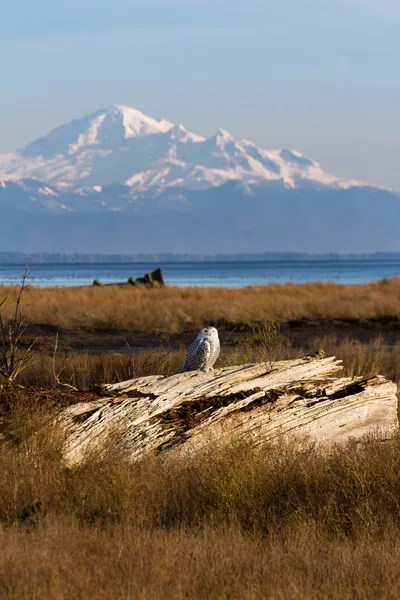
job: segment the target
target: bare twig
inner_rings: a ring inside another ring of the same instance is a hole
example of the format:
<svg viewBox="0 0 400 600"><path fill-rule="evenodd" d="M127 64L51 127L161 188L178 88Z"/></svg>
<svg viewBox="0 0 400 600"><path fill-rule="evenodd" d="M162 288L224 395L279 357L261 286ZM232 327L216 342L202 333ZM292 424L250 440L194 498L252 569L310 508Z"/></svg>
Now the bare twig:
<svg viewBox="0 0 400 600"><path fill-rule="evenodd" d="M54 380L60 387L64 387L68 389L70 389L74 391L78 391L78 389L74 386L67 383L61 382L60 379L61 374L65 371L66 367L66 366L62 367L62 368L57 374L56 369L56 357L58 346L58 331L56 334L55 345L53 355L52 367Z"/></svg>
<svg viewBox="0 0 400 600"><path fill-rule="evenodd" d="M31 360L36 351L37 338L32 342L26 350L22 352L19 350L22 338L27 329L28 324L25 318L25 311L28 305L23 305L22 301L24 293L30 286L26 282L29 275L27 268L25 268L21 277L21 281L19 285L19 290L12 314L5 317L1 310L5 305L7 298L3 299L0 304L0 366L0 376L8 383L13 383L17 377L26 367Z"/></svg>
<svg viewBox="0 0 400 600"><path fill-rule="evenodd" d="M134 378L135 376L135 354L128 341L125 337L124 340L129 352L130 368L128 372L129 376L129 377ZM121 363L122 365L122 361L121 359ZM117 377L118 379L118 374Z"/></svg>
<svg viewBox="0 0 400 600"><path fill-rule="evenodd" d="M227 336L224 341L222 345L223 346L227 345L228 342L233 333L237 330L237 327L236 327L232 329Z"/></svg>

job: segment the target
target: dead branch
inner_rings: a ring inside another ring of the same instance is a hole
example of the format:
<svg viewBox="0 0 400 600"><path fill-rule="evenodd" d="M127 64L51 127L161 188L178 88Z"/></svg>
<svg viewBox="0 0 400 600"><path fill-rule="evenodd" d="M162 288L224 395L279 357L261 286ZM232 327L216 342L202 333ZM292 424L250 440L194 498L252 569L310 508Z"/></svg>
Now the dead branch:
<svg viewBox="0 0 400 600"><path fill-rule="evenodd" d="M27 279L29 275L27 268L25 268L22 274L17 297L12 313L5 317L1 311L5 305L7 298L3 299L0 304L0 336L1 340L0 344L1 348L0 353L0 376L8 383L13 383L17 377L26 367L32 359L36 352L37 342L37 338L32 342L26 350L22 351L20 348L23 336L27 330L28 324L25 318L25 311L29 304L23 305L22 302L25 291L30 287L27 283Z"/></svg>
<svg viewBox="0 0 400 600"><path fill-rule="evenodd" d="M262 363L217 369L211 373L192 372L165 377L156 375L104 386L98 400L75 404L59 413L59 421L66 431L65 460L70 465L79 464L90 451L105 448L110 435L118 431L121 448L132 461L168 453L191 453L200 451L218 441L247 439L259 445L276 440L282 435L296 435L309 437L321 444L333 445L355 439L359 440L372 432L384 441L398 428L396 385L381 376L369 377L337 377L342 365L337 359L315 356L301 359L278 361L270 368L268 364Z"/></svg>
<svg viewBox="0 0 400 600"><path fill-rule="evenodd" d="M65 371L66 367L66 366L62 367L60 371L57 374L56 369L56 358L58 346L58 331L56 334L55 345L53 355L52 367L53 375L54 379L58 386L62 387L76 391L79 391L76 387L72 385L67 383L61 382L60 378L61 374Z"/></svg>

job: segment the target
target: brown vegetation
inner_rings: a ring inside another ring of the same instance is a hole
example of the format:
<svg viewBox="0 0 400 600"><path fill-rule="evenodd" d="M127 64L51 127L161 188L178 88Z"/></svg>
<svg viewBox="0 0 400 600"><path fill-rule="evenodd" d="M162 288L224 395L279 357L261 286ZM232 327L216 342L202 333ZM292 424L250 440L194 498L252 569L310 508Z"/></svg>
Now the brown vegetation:
<svg viewBox="0 0 400 600"><path fill-rule="evenodd" d="M398 318L400 314L400 279L394 278L366 284L353 286L331 283L284 284L236 289L220 288L181 288L171 287L151 289L110 287L54 288L44 289L32 287L26 291L26 298L30 305L25 314L29 324L38 324L71 329L119 329L128 331L152 333L176 333L195 330L208 321L213 321L220 327L230 328L270 317L282 323L292 319L351 319ZM18 290L14 287L1 287L0 297L7 297L7 304L14 306Z"/></svg>
<svg viewBox="0 0 400 600"><path fill-rule="evenodd" d="M183 351L160 350L93 355L59 349L54 358L51 347L36 355L18 376L15 383L31 387L0 388L0 598L6 600L126 599L202 598L259 599L352 599L399 598L400 588L400 436L384 444L372 437L360 446L352 444L326 452L315 448L309 441L292 438L258 449L248 443L218 445L215 440L207 452L190 459L149 460L132 466L111 445L106 459L93 455L79 468L66 469L62 461L62 434L53 426L55 408L69 403L77 394L60 388L60 382L78 388L81 400L90 399L90 387L145 375L174 373L182 360ZM320 349L345 360L345 374L370 376L379 373L400 383L400 344L388 347L381 338L367 344L344 336L310 337L305 346L292 347L268 318L282 322L296 318L398 318L400 311L400 281L394 280L361 286L340 286L333 284L284 285L239 290L86 288L78 289L27 289L27 321L67 328L117 328L156 333L191 331L210 319L222 326L239 328L248 321L266 324L253 326L252 335L231 346L224 346L217 366L301 356ZM12 308L17 290L2 288L0 298L8 295L7 308Z"/></svg>
<svg viewBox="0 0 400 600"><path fill-rule="evenodd" d="M3 422L4 441L0 448L0 597L5 599L132 598L397 598L399 594L400 524L400 440L397 436L384 445L372 439L360 447L354 445L324 453L305 440L285 440L260 450L248 444L213 445L208 452L189 460L147 461L133 466L113 451L103 461L94 455L81 467L67 471L61 463L61 435L48 424L38 430L38 423L49 415L39 404L30 408L36 435L27 427L26 407L22 396Z"/></svg>
<svg viewBox="0 0 400 600"><path fill-rule="evenodd" d="M0 301L0 378L11 384L32 359L34 352L35 341L31 342L24 352L19 351L19 347L21 343L28 326L25 320L24 313L25 307L23 303L23 296L27 289L26 280L28 276L26 268L23 273L15 300L15 304L6 316L2 314L6 312L7 297Z"/></svg>
<svg viewBox="0 0 400 600"><path fill-rule="evenodd" d="M115 383L138 377L158 374L169 376L176 373L184 357L185 350L173 351L167 349L136 352L111 352L96 354L71 351L58 351L54 365L52 351L39 353L19 376L16 381L21 385L49 388L57 387L57 382L54 377L54 370L59 373L61 382L83 390L106 383ZM341 337L335 336L323 337L315 336L310 338L306 347L292 347L283 339L281 345L251 345L252 338L244 338L243 342L233 347L223 346L216 367L228 366L252 362L272 362L279 360L302 357L323 347L326 356L335 356L344 361L344 375L355 376L362 375L368 377L379 373L400 385L400 344L389 347L378 337L370 343L363 343L345 336Z"/></svg>

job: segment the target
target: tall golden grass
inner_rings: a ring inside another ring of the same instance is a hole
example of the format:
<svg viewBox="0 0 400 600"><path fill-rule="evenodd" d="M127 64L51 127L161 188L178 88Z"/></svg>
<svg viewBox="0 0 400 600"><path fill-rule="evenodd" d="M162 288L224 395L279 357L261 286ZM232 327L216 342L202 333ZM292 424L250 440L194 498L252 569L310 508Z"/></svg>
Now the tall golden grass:
<svg viewBox="0 0 400 600"><path fill-rule="evenodd" d="M198 328L208 321L213 321L220 326L234 326L271 317L280 322L298 318L329 319L359 319L400 317L400 279L395 278L362 285L351 286L332 283L317 283L272 285L238 289L218 288L183 288L171 287L148 289L109 287L55 288L43 289L32 287L25 292L25 300L29 305L25 311L29 323L50 325L56 327L76 329L118 329L149 333L178 333ZM0 287L0 298L8 298L3 310L14 306L17 291L16 287Z"/></svg>
<svg viewBox="0 0 400 600"><path fill-rule="evenodd" d="M33 533L25 531L0 532L1 555L0 560L0 593L3 600L137 600L207 600L211 599L248 600L272 599L287 600L396 600L399 596L399 576L400 544L397 530L388 525L378 540L366 534L355 541L323 535L313 526L300 525L280 534L262 537L250 536L235 527L212 527L148 530L132 526L115 526L106 530L83 527L73 518L66 517L53 519L48 517Z"/></svg>
<svg viewBox="0 0 400 600"><path fill-rule="evenodd" d="M66 469L62 459L63 434L54 425L54 401L42 391L17 386L0 390L0 598L5 600L134 599L305 599L397 599L400 595L400 434L384 444L372 437L359 446L351 443L325 452L304 439L289 438L261 448L247 442L213 443L201 456L163 460L151 459L132 465L111 444L104 459L93 454L78 468ZM93 288L40 290L32 287L26 293L28 321L68 328L130 328L135 331L171 333L194 329L208 319L231 326L272 317L279 321L295 318L352 318L397 317L400 309L400 281L394 280L362 286L339 286L332 284L285 285L239 290ZM174 374L183 357L183 351L156 351L94 355L73 352L39 353L20 375L17 384L46 388L59 387L59 381L83 389L102 383L158 373ZM344 360L344 374L369 376L378 372L400 383L400 344L389 348L378 338L368 345L344 336L310 337L307 348L294 348L284 343L262 344L258 338L231 348L223 347L218 366L255 361L295 357L320 348ZM16 289L0 289L11 308Z"/></svg>
<svg viewBox="0 0 400 600"><path fill-rule="evenodd" d="M170 376L176 373L185 356L185 350L161 350L157 349L138 352L108 352L96 354L74 351L59 351L54 359L53 353L44 351L34 357L17 379L17 383L22 385L52 388L59 386L54 374L59 375L59 382L84 390L105 383L115 383L137 377L156 375ZM239 364L257 362L268 362L301 357L322 347L327 356L335 356L344 362L343 374L347 376L372 376L379 373L400 384L400 342L389 348L379 337L367 344L349 337L333 335L324 337L310 336L306 347L294 347L284 344L269 349L262 345L251 347L246 342L235 347L223 346L216 367L230 366Z"/></svg>
<svg viewBox="0 0 400 600"><path fill-rule="evenodd" d="M400 591L399 567L400 551L400 438L396 436L384 445L373 438L360 447L352 444L324 453L305 440L283 440L260 449L248 443L233 442L223 445L216 443L203 454L186 460L148 461L131 465L111 447L106 459L91 457L80 468L65 470L61 457L62 435L48 423L48 413L41 406L29 407L38 432L34 436L27 426L27 408L22 398L5 417L0 455L0 595L4 600L35 599L194 598L302 598L366 598L398 598ZM44 418L43 430L36 426Z"/></svg>

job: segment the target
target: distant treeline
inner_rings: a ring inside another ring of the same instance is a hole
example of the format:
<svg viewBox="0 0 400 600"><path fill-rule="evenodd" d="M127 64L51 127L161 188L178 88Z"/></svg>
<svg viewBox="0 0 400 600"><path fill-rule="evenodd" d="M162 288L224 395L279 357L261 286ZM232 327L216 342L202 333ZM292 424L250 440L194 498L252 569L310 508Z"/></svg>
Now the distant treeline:
<svg viewBox="0 0 400 600"><path fill-rule="evenodd" d="M241 261L312 260L400 260L400 253L381 252L357 254L337 254L333 253L317 254L285 252L248 253L232 254L202 255L175 254L171 253L159 254L112 255L106 254L73 254L51 253L36 253L28 254L16 252L0 252L0 264L16 264L20 265L39 264L83 264L140 263L166 263L173 262L177 263L188 262L234 262Z"/></svg>

